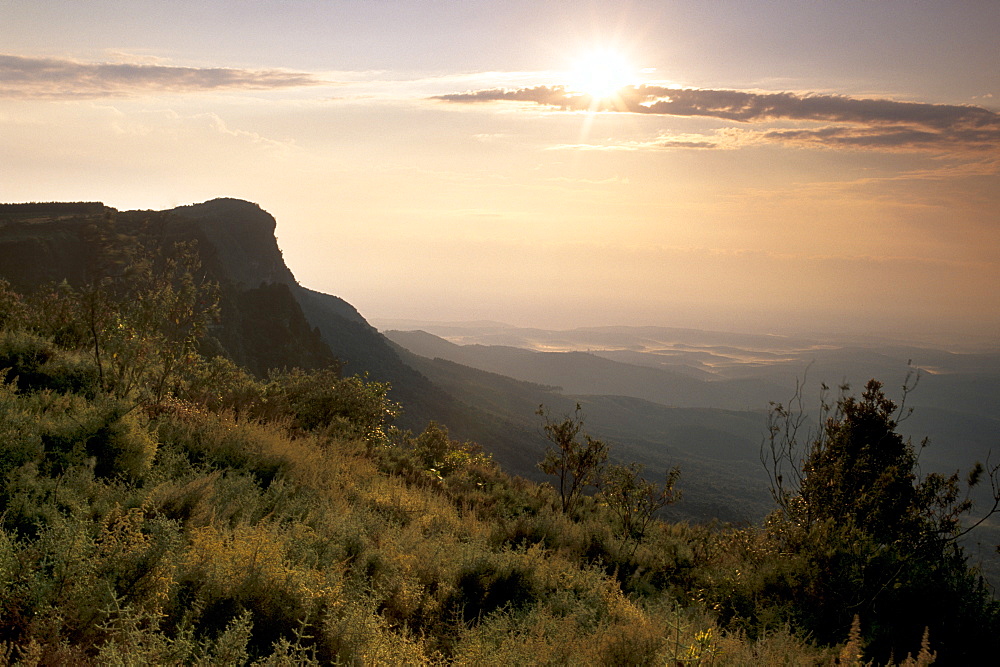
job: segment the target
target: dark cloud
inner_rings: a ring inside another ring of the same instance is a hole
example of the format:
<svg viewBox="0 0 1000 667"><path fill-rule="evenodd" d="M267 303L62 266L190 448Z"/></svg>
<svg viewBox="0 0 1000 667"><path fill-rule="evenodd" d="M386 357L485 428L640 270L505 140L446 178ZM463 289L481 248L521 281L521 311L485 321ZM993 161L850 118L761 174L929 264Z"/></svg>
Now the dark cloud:
<svg viewBox="0 0 1000 667"><path fill-rule="evenodd" d="M253 70L222 68L201 68L129 63L83 63L65 59L43 58L31 58L11 55L0 55L0 97L88 97L132 94L150 91L204 91L226 89L273 89L313 85L324 83L309 74L274 70Z"/></svg>
<svg viewBox="0 0 1000 667"><path fill-rule="evenodd" d="M825 127L814 130L777 130L762 133L762 137L767 140L793 144L851 147L898 148L918 147L940 141L942 134L905 127L894 127L874 130L845 127Z"/></svg>
<svg viewBox="0 0 1000 667"><path fill-rule="evenodd" d="M538 86L533 88L513 89L490 89L437 96L432 99L450 102L467 103L474 103L504 101L514 101L535 103L541 105L558 107L562 109L583 110L588 110L588 105L582 102L591 98L571 93L564 86Z"/></svg>
<svg viewBox="0 0 1000 667"><path fill-rule="evenodd" d="M660 148L683 148L706 149L711 149L718 148L720 144L709 141L693 141L675 140L661 139L654 142L655 145Z"/></svg>
<svg viewBox="0 0 1000 667"><path fill-rule="evenodd" d="M496 101L516 101L573 111L606 111L684 117L701 117L746 123L777 123L791 121L835 123L839 125L814 129L782 129L761 133L763 140L802 145L893 150L936 149L997 149L1000 145L1000 115L983 107L909 102L881 99L857 98L839 95L749 92L733 90L676 89L645 85L624 87L612 98L601 100L570 91L563 86L539 87L514 90L495 89L440 96L434 99L457 103L478 103Z"/></svg>

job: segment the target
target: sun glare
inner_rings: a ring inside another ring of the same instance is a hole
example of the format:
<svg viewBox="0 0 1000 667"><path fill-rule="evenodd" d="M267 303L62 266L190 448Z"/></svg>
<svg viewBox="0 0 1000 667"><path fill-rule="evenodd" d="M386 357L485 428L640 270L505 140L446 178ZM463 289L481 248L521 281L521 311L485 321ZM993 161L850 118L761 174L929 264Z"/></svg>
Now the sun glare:
<svg viewBox="0 0 1000 667"><path fill-rule="evenodd" d="M633 67L621 53L608 49L603 49L590 52L577 59L571 73L569 87L572 91L586 94L598 101L612 97L623 87L631 83L634 76Z"/></svg>

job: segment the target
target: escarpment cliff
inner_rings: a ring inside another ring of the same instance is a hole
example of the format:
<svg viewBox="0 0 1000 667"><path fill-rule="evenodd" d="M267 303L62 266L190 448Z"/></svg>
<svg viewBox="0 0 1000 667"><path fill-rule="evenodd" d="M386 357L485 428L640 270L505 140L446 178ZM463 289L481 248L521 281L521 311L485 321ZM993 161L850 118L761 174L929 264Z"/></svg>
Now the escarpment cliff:
<svg viewBox="0 0 1000 667"><path fill-rule="evenodd" d="M468 404L404 362L401 351L366 321L353 306L341 298L300 286L283 258L275 236L276 219L255 203L237 199L221 198L162 211L120 211L97 202L0 204L0 275L20 291L29 291L41 284L65 281L79 287L113 271L131 243L167 254L177 242L196 242L205 277L220 284L220 318L206 342L208 352L219 352L262 377L272 368L317 368L339 363L345 375L361 374L392 385L390 397L404 406L396 425L416 431L422 430L431 419L449 425L455 437L481 442L514 470L532 470L538 435L507 421L503 416Z"/></svg>

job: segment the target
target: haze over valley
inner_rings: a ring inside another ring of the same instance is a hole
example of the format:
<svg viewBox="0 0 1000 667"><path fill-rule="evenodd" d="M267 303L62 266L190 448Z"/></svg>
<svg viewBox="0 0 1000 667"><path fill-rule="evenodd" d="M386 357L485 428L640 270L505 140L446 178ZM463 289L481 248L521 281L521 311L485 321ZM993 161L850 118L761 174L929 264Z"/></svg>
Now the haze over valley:
<svg viewBox="0 0 1000 667"><path fill-rule="evenodd" d="M905 403L915 411L903 428L918 440L929 436L931 444L922 454L923 463L933 469L949 470L963 465L956 455L983 461L1000 440L1000 352L961 353L893 341L772 336L651 327L600 327L559 330L525 329L497 323L375 322L388 338L413 353L431 359L440 359L550 387L570 396L618 396L639 399L668 408L714 409L763 415L771 401L788 404L799 390L806 412L818 413L824 383L829 388L828 401L844 383L857 390L870 378L880 379L899 400L904 382L914 386ZM765 431L762 420L747 415L732 434L733 447L717 450L712 458L755 460ZM708 451L692 442L681 447L691 453ZM679 436L665 431L664 447ZM604 415L599 409L592 418L599 423Z"/></svg>

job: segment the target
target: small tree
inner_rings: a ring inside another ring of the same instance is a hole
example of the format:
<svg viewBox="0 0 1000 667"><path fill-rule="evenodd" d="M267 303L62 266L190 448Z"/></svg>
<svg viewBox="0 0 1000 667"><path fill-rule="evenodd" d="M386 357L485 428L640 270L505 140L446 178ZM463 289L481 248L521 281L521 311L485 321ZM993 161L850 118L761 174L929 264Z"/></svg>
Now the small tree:
<svg viewBox="0 0 1000 667"><path fill-rule="evenodd" d="M964 491L958 472L948 476L932 473L920 478L914 472L918 457L911 442L896 431L899 421L910 413L886 397L878 380L869 380L859 400L844 385L835 407L822 402L822 425L805 447L799 440L805 421L797 391L798 411L773 403L769 422L770 436L762 451L779 511L768 524L786 550L805 554L809 566L798 586L788 593L799 601L802 618L820 640L836 641L855 615L860 614L872 656L881 661L917 646L925 626L950 650L949 659L961 661L974 655L997 630L998 609L977 573L970 569L958 539L972 528L962 528L961 519L973 509L968 492L986 476L993 487L993 505L977 525L1000 508L997 465L987 469L977 462L966 479ZM904 400L912 386L904 384Z"/></svg>
<svg viewBox="0 0 1000 667"><path fill-rule="evenodd" d="M556 446L546 448L544 459L539 463L539 468L545 473L557 477L562 510L565 514L574 512L586 487L594 484L598 481L608 456L608 447L603 441L595 439L583 432L582 408L578 403L573 416L568 416L557 422L551 420L545 407L540 405L536 413L544 419L544 432L549 441ZM579 441L582 433L584 442Z"/></svg>
<svg viewBox="0 0 1000 667"><path fill-rule="evenodd" d="M600 480L600 495L619 524L619 538L623 547L632 540L632 554L644 538L646 531L656 512L664 507L677 501L680 497L680 491L675 488L681 470L676 466L667 471L662 487L641 477L643 466L637 463L626 465L610 464Z"/></svg>
<svg viewBox="0 0 1000 667"><path fill-rule="evenodd" d="M770 476L772 494L782 512L804 526L827 521L852 526L877 537L883 542L952 543L1000 509L1000 464L986 468L977 461L967 476L964 493L958 472L948 476L932 472L919 481L914 471L918 455L912 443L896 431L899 423L911 413L905 409L905 397L914 386L903 384L904 402L898 406L884 394L880 381L870 379L860 399L848 394L850 387L844 384L835 407L821 401L822 425L809 443L803 460L799 460L804 448L799 439L805 421L797 391L798 411L773 403L769 417L769 439L761 455ZM974 508L968 492L982 481L984 472L993 489L993 506L972 526L963 528L960 519ZM927 446L926 438L919 446Z"/></svg>
<svg viewBox="0 0 1000 667"><path fill-rule="evenodd" d="M98 366L111 390L122 397L143 383L150 387L153 401L160 401L166 393L169 383L182 365L190 363L196 355L197 340L205 334L208 324L217 316L218 286L202 279L200 261L194 243L177 243L171 254L161 257L140 249L120 277L105 278L106 284L94 289L106 289L111 299L110 317L102 317L103 330L95 329L93 335L95 355ZM103 337L103 353L99 352L99 342Z"/></svg>
<svg viewBox="0 0 1000 667"><path fill-rule="evenodd" d="M26 300L29 313L22 324L64 347L86 349L93 358L101 390L118 398L136 398L157 403L169 392L181 369L196 360L196 345L218 313L219 286L204 279L194 243L177 243L167 255L147 249L127 239L122 243L119 262L100 268L106 273L94 275L89 283L77 289L64 282L38 291Z"/></svg>

